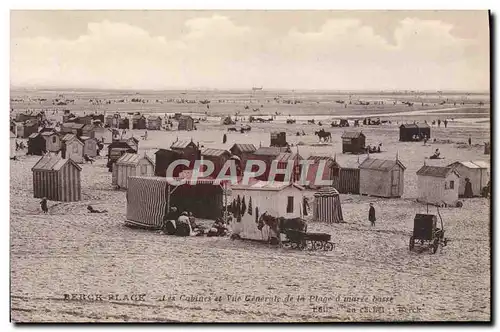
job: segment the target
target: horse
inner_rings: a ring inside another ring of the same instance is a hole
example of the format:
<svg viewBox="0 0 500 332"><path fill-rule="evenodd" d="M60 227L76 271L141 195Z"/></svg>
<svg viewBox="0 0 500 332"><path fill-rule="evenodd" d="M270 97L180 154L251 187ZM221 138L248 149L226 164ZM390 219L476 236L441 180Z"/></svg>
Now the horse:
<svg viewBox="0 0 500 332"><path fill-rule="evenodd" d="M258 224L257 228L261 231L266 224L271 230L272 230L277 237L277 241L280 246L282 245L281 240L280 234L289 230L307 232L307 223L301 218L295 218L287 219L283 217L274 217L270 215L266 211L262 214L258 220Z"/></svg>
<svg viewBox="0 0 500 332"><path fill-rule="evenodd" d="M315 134L316 135L318 136L320 141L323 140L324 142L328 142L331 141L331 133L323 130L319 130L321 131L316 131Z"/></svg>
<svg viewBox="0 0 500 332"><path fill-rule="evenodd" d="M310 124L315 124L315 120L313 119L311 120L307 120L307 123Z"/></svg>

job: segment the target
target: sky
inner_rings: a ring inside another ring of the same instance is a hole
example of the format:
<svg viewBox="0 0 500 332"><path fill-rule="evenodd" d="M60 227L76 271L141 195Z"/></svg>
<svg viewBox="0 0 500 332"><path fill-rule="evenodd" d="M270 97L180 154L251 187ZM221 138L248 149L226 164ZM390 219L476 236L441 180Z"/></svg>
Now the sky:
<svg viewBox="0 0 500 332"><path fill-rule="evenodd" d="M13 10L10 16L10 67L11 87L38 87L117 89L249 89L254 86L270 89L345 90L443 90L489 91L490 70L489 65L489 27L487 11L196 11L82 11L29 11Z"/></svg>

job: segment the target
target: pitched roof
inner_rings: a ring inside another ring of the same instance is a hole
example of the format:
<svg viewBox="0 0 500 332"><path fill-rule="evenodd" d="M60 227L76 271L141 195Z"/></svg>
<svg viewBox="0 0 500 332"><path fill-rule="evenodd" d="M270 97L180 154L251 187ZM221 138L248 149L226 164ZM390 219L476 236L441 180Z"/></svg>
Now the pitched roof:
<svg viewBox="0 0 500 332"><path fill-rule="evenodd" d="M386 160L373 158L369 157L371 158L366 158L359 166L360 169L367 169L374 170L387 171L391 170L394 166L399 165L401 168L406 169L406 167L398 160Z"/></svg>
<svg viewBox="0 0 500 332"><path fill-rule="evenodd" d="M458 172L456 172L453 168L449 167L445 167L433 166L423 165L416 173L417 175L435 177L439 177L443 178L447 177L449 173L453 172L457 174L459 176Z"/></svg>
<svg viewBox="0 0 500 332"><path fill-rule="evenodd" d="M283 151L278 147L259 147L255 152L254 150L254 155L272 156L276 156L276 157Z"/></svg>
<svg viewBox="0 0 500 332"><path fill-rule="evenodd" d="M62 137L62 141L64 142L69 141L76 137L76 135L71 133L69 133L67 134Z"/></svg>
<svg viewBox="0 0 500 332"><path fill-rule="evenodd" d="M324 188L319 189L319 191L314 194L314 197L318 197L333 196L338 196L339 194L339 192L333 187L322 187Z"/></svg>
<svg viewBox="0 0 500 332"><path fill-rule="evenodd" d="M179 120L183 119L184 120L189 119L194 120L191 116L187 115L181 115L179 118Z"/></svg>
<svg viewBox="0 0 500 332"><path fill-rule="evenodd" d="M256 151L258 149L252 144L234 144L231 148L230 150L232 151L234 148L238 148L241 152L249 152L251 153Z"/></svg>
<svg viewBox="0 0 500 332"><path fill-rule="evenodd" d="M210 156L219 157L224 155L225 154L229 155L230 154L227 150L210 148L205 148L201 150L201 155L204 156Z"/></svg>
<svg viewBox="0 0 500 332"><path fill-rule="evenodd" d="M81 136L80 139L83 143L84 142L88 140L93 140L97 141L97 139L95 138L90 137L86 136Z"/></svg>
<svg viewBox="0 0 500 332"><path fill-rule="evenodd" d="M63 123L62 127L64 128L73 129L82 129L85 125L86 124L78 123Z"/></svg>
<svg viewBox="0 0 500 332"><path fill-rule="evenodd" d="M487 162L481 161L458 161L456 162L451 164L446 167L454 167L459 165L459 164L467 168L472 169L486 169L490 168L490 166Z"/></svg>
<svg viewBox="0 0 500 332"><path fill-rule="evenodd" d="M300 190L304 190L303 187L294 183L285 182L269 181L257 181L257 182L245 185L246 184L239 184L231 186L231 190L247 190L270 191L280 191L291 186L296 188Z"/></svg>
<svg viewBox="0 0 500 332"><path fill-rule="evenodd" d="M334 159L332 157L328 156L310 156L306 159L308 160L312 160L314 163L318 163L322 160L324 160L334 162Z"/></svg>
<svg viewBox="0 0 500 332"><path fill-rule="evenodd" d="M77 137L73 135L73 137L65 141L62 141L66 143L64 144L71 144L76 142L77 143L81 145L84 145L84 143ZM66 138L66 135L65 136Z"/></svg>
<svg viewBox="0 0 500 332"><path fill-rule="evenodd" d="M296 158L297 156L297 159L302 159L302 158L299 154L291 152L292 153L286 152L282 152L274 159L279 163L286 163L290 160L292 160Z"/></svg>
<svg viewBox="0 0 500 332"><path fill-rule="evenodd" d="M196 146L196 144L192 141L184 140L186 141L179 141L173 142L170 148L171 149L183 149L189 146L189 145L193 145Z"/></svg>
<svg viewBox="0 0 500 332"><path fill-rule="evenodd" d="M148 120L160 120L163 119L159 116L154 116L152 115L148 117Z"/></svg>
<svg viewBox="0 0 500 332"><path fill-rule="evenodd" d="M94 130L95 128L95 126L91 124L87 124L81 129L84 130Z"/></svg>
<svg viewBox="0 0 500 332"><path fill-rule="evenodd" d="M50 136L58 133L54 132L55 131L45 131L40 133L42 136Z"/></svg>
<svg viewBox="0 0 500 332"><path fill-rule="evenodd" d="M400 125L400 128L404 128L411 129L409 128L415 129L419 129L419 128L423 129L426 128L430 128L430 126L428 124L424 123L414 123L410 124L404 124Z"/></svg>
<svg viewBox="0 0 500 332"><path fill-rule="evenodd" d="M153 166L155 164L154 163L146 154L141 156L141 155L133 153L124 153L116 162L116 164L123 165L135 166L136 165L143 159L145 159L149 161Z"/></svg>
<svg viewBox="0 0 500 332"><path fill-rule="evenodd" d="M33 133L27 137L29 138L27 139L31 139L35 138L39 135L41 134L38 133Z"/></svg>
<svg viewBox="0 0 500 332"><path fill-rule="evenodd" d="M33 166L32 171L36 170L49 171L58 171L68 162L74 165L77 169L81 171L82 169L80 166L70 159L64 159L59 156L48 155L44 156Z"/></svg>
<svg viewBox="0 0 500 332"><path fill-rule="evenodd" d="M341 138L346 138L350 139L355 138L359 138L362 134L362 136L366 136L360 131L359 132L353 131L347 131L342 134Z"/></svg>

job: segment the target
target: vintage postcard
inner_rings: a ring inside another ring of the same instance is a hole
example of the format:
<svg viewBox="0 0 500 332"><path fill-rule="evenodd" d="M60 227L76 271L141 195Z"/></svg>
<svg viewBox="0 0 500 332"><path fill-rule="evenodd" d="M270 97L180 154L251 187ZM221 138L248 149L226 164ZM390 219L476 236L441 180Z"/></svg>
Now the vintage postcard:
<svg viewBox="0 0 500 332"><path fill-rule="evenodd" d="M491 322L490 15L489 11L304 11L187 10L35 11L13 10L10 14L10 302L11 322L220 322Z"/></svg>

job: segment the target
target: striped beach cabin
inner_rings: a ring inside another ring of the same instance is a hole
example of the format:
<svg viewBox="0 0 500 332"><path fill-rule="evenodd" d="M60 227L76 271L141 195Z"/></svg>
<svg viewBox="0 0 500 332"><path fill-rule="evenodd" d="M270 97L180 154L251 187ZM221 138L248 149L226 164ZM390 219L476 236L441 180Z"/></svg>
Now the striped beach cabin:
<svg viewBox="0 0 500 332"><path fill-rule="evenodd" d="M146 154L142 155L143 156L133 153L125 153L113 164L112 177L112 184L121 188L127 188L128 182L128 178L131 176L154 176L154 163Z"/></svg>
<svg viewBox="0 0 500 332"><path fill-rule="evenodd" d="M187 211L192 212L195 217L214 220L222 216L223 212L223 189L221 185L215 184L213 179L198 179L196 183L185 179L185 183L178 185L171 182L173 180L182 180L179 178L151 177L132 176L128 178L127 199L127 219L126 224L145 228L156 229L160 228L162 224L164 215L168 213L170 207L175 206L180 211Z"/></svg>
<svg viewBox="0 0 500 332"><path fill-rule="evenodd" d="M314 194L314 198L313 219L317 221L325 222L330 223L337 223L343 221L343 217L339 194L339 193L335 188L331 187L324 187Z"/></svg>
<svg viewBox="0 0 500 332"><path fill-rule="evenodd" d="M81 200L81 176L80 178L81 167L70 159L63 159L58 156L45 155L32 167L33 179L33 190L35 198L41 198L45 197L49 200L55 201L72 202Z"/></svg>

